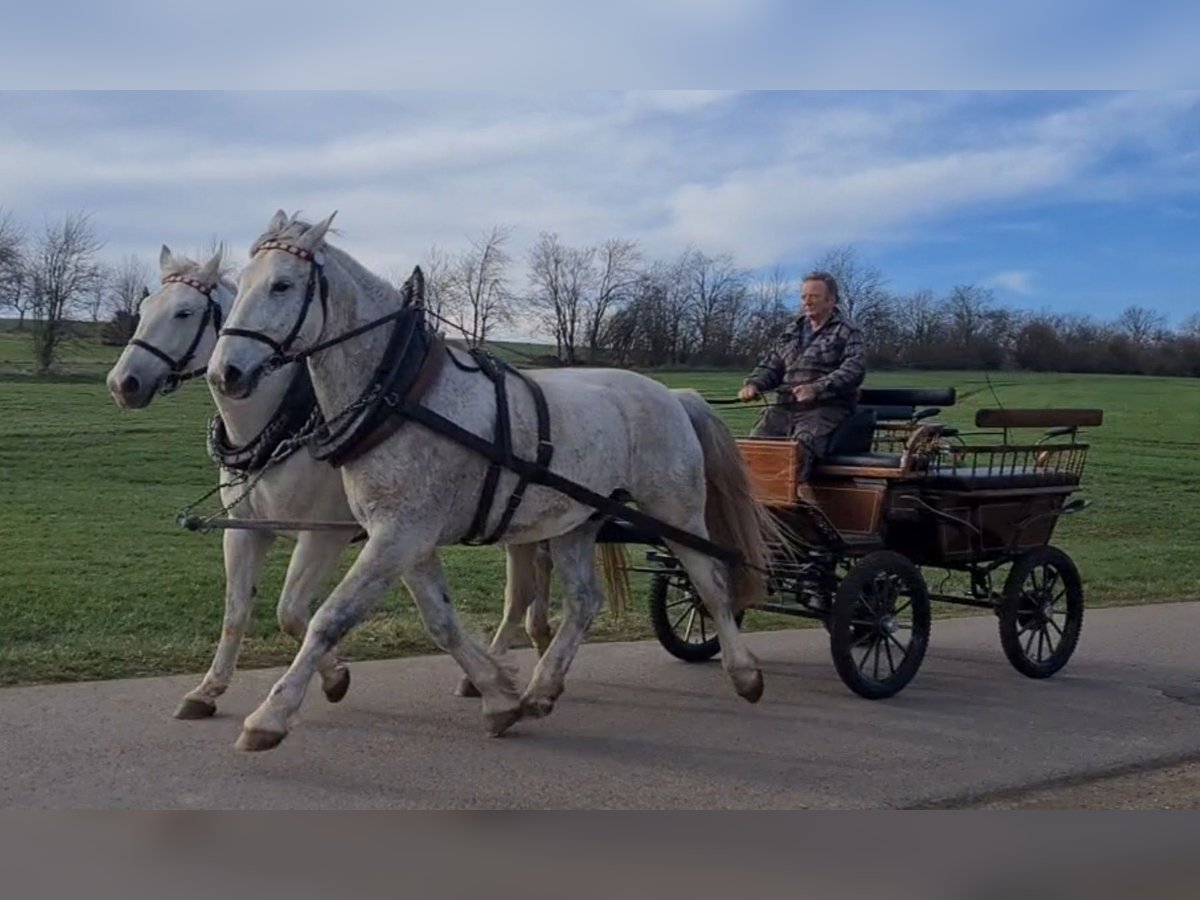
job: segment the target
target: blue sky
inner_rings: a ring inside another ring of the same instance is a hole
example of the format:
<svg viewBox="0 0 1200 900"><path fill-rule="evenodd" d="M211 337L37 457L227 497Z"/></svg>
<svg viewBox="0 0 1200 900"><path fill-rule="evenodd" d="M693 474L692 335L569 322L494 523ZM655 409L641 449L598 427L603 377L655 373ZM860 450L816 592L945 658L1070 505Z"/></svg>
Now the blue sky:
<svg viewBox="0 0 1200 900"><path fill-rule="evenodd" d="M885 273L893 290L946 289L956 283L990 284L1004 304L1110 317L1134 302L1158 308L1174 323L1200 309L1200 94L1184 92L805 92L515 91L506 92L12 92L0 94L0 204L34 231L46 219L80 207L90 209L113 257L134 252L152 260L162 242L187 251L215 236L229 243L237 263L277 207L318 218L337 208L341 246L383 273L407 271L433 244L452 251L492 224L510 225L517 259L542 230L556 231L569 244L620 236L638 239L648 256L672 256L690 244L710 253L730 252L743 267L800 272L824 249L849 242Z"/></svg>

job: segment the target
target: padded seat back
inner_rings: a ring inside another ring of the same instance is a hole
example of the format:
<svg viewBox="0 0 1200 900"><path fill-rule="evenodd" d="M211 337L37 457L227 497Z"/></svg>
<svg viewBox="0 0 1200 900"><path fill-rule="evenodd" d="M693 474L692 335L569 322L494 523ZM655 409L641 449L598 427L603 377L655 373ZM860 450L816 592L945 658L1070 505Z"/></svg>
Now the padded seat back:
<svg viewBox="0 0 1200 900"><path fill-rule="evenodd" d="M859 454L869 452L877 419L876 409L871 408L860 408L851 414L839 424L830 437L827 453L834 455Z"/></svg>

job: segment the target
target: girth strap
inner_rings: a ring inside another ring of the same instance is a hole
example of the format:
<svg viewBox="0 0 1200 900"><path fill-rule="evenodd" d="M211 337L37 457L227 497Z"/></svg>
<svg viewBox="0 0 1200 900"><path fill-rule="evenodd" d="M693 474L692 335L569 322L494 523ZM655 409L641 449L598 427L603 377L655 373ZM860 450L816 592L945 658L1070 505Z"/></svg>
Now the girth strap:
<svg viewBox="0 0 1200 900"><path fill-rule="evenodd" d="M529 389L535 402L538 436L537 465L544 467L549 465L553 454L548 407L540 386L519 371L493 359L485 352L471 351L479 368L494 384L496 400L496 416L494 444L498 456L489 459L489 464L472 524L460 542L464 544L491 544L496 542L508 528L523 498L530 479L528 473L518 473L518 483L508 502L496 527L484 538L478 538L485 526L492 509L501 469L514 470L510 413L505 380L506 369L512 371Z"/></svg>

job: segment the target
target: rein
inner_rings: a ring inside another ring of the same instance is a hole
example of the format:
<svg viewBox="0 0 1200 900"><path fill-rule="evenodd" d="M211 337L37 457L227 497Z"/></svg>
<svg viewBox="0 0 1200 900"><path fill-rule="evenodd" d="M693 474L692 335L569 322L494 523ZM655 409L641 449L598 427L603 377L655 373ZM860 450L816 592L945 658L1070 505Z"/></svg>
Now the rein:
<svg viewBox="0 0 1200 900"><path fill-rule="evenodd" d="M215 285L209 285L185 275L169 275L161 281L163 286L172 283L183 283L205 296L206 306L197 330L185 353L176 361L159 348L139 338L133 338L129 344L149 352L168 366L168 374L164 380L160 393L168 394L178 389L184 382L205 375L206 367L187 370L187 366L194 356L202 338L210 323L213 325L214 335L218 337L221 333L222 310L212 296Z"/></svg>

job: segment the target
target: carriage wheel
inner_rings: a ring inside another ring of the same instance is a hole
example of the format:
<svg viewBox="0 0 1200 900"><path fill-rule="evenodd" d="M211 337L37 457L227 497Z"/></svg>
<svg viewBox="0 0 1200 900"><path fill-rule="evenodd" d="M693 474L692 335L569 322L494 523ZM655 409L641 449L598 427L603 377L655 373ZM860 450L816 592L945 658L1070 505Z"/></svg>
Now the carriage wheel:
<svg viewBox="0 0 1200 900"><path fill-rule="evenodd" d="M931 623L931 610L927 587L919 569L907 557L892 551L878 551L868 555L852 568L837 590L831 617L831 648L834 664L841 679L854 692L868 699L880 699L895 695L911 681L921 664L927 648Z"/></svg>
<svg viewBox="0 0 1200 900"><path fill-rule="evenodd" d="M675 657L688 662L703 662L716 655L720 648L715 626L696 591L683 573L673 574L659 574L654 577L649 604L650 619L656 636L664 648ZM738 612L734 618L740 629L745 612Z"/></svg>
<svg viewBox="0 0 1200 900"><path fill-rule="evenodd" d="M1032 678L1047 678L1059 671L1067 662L1075 650L1081 632L1084 602L1081 578L1071 558L1057 547L1045 546L1030 551L1016 559L1006 580L999 612L999 628L1002 647L1010 663L1021 673Z"/></svg>

